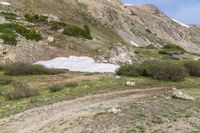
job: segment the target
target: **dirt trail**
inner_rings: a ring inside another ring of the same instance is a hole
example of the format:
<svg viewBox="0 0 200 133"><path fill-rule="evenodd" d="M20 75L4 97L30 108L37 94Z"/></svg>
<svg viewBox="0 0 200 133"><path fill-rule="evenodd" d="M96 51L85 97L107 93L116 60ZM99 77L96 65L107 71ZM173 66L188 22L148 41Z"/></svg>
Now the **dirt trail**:
<svg viewBox="0 0 200 133"><path fill-rule="evenodd" d="M119 106L120 104L129 102L135 99L141 98L166 91L166 88L162 88L138 89L130 90L115 92L110 92L110 93L94 95L76 99L75 100L65 101L46 106L41 107L32 109L15 115L8 118L2 119L0 121L0 133L6 132L19 133L44 133L49 132L47 133L60 132L58 133L67 132L65 133L74 132L80 132L80 131L77 125L76 120L83 116L91 117L103 111L107 111L110 108ZM75 131L73 127L76 127Z"/></svg>

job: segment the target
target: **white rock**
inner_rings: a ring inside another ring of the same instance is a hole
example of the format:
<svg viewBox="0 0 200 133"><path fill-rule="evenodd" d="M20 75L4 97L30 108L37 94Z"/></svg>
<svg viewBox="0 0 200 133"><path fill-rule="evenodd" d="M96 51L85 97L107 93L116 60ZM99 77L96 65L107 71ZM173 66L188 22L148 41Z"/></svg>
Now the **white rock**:
<svg viewBox="0 0 200 133"><path fill-rule="evenodd" d="M48 42L54 42L55 40L55 38L51 36L48 36L48 40L47 38Z"/></svg>
<svg viewBox="0 0 200 133"><path fill-rule="evenodd" d="M108 110L109 113L113 113L116 114L121 112L121 110L114 107Z"/></svg>
<svg viewBox="0 0 200 133"><path fill-rule="evenodd" d="M64 31L63 27L62 29L60 29L56 30L60 33L63 33Z"/></svg>
<svg viewBox="0 0 200 133"><path fill-rule="evenodd" d="M122 77L118 76L115 76L116 79L120 79Z"/></svg>
<svg viewBox="0 0 200 133"><path fill-rule="evenodd" d="M135 86L136 84L136 82L128 81L126 83L127 86Z"/></svg>
<svg viewBox="0 0 200 133"><path fill-rule="evenodd" d="M58 17L52 14L48 15L48 22L54 21L59 22L60 20Z"/></svg>
<svg viewBox="0 0 200 133"><path fill-rule="evenodd" d="M188 94L181 92L183 91L178 90L175 88L173 89L174 91L172 95L172 97L181 99L190 100L194 101L196 99L193 97L188 95Z"/></svg>

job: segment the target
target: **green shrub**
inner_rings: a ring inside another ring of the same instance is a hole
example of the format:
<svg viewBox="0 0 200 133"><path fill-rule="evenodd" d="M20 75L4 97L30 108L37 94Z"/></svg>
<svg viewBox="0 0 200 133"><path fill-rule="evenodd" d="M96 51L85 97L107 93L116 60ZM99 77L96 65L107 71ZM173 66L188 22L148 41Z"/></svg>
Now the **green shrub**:
<svg viewBox="0 0 200 133"><path fill-rule="evenodd" d="M183 66L168 62L158 61L151 61L153 62L148 62L144 65L145 67L145 76L148 76L154 78L152 79L163 80L168 80L176 82L179 81L183 80L187 75L186 69Z"/></svg>
<svg viewBox="0 0 200 133"><path fill-rule="evenodd" d="M39 15L35 14L37 15L32 15L27 13L27 14L24 15L24 16L26 20L26 21L34 23L39 22L47 22L48 16Z"/></svg>
<svg viewBox="0 0 200 133"><path fill-rule="evenodd" d="M62 22L52 21L51 24L51 30L58 30L65 27L66 25L66 24Z"/></svg>
<svg viewBox="0 0 200 133"><path fill-rule="evenodd" d="M3 16L5 19L16 20L16 19L18 15L14 13L8 12L2 12L1 11L0 16Z"/></svg>
<svg viewBox="0 0 200 133"><path fill-rule="evenodd" d="M49 87L50 92L55 92L59 91L63 89L63 86L59 85L53 85Z"/></svg>
<svg viewBox="0 0 200 133"><path fill-rule="evenodd" d="M80 37L88 39L92 39L91 33L90 29L88 25L84 25L84 28L83 29L75 25L72 25L66 24L62 22L57 22L53 21L52 23L51 21L51 30L58 30L63 28L64 30L63 34L65 35L77 37Z"/></svg>
<svg viewBox="0 0 200 133"><path fill-rule="evenodd" d="M183 66L168 62L156 61L148 61L138 65L132 64L134 65L126 65L119 68L116 72L118 75L133 76L133 77L140 76L146 76L150 77L154 79L161 80L174 81L174 82L183 80L187 75L187 71L186 70Z"/></svg>
<svg viewBox="0 0 200 133"><path fill-rule="evenodd" d="M151 44L147 46L146 49L158 49L152 44Z"/></svg>
<svg viewBox="0 0 200 133"><path fill-rule="evenodd" d="M178 54L176 55L183 54L184 54L185 50L181 47L177 45L173 44L168 44L164 46L159 52L159 54L170 55L175 55Z"/></svg>
<svg viewBox="0 0 200 133"><path fill-rule="evenodd" d="M5 30L0 36L1 40L2 38L4 42L4 44L11 45L16 45L17 43L17 38L16 40L17 35L12 31L6 30L8 31Z"/></svg>
<svg viewBox="0 0 200 133"><path fill-rule="evenodd" d="M140 71L140 66L138 65L124 65L120 67L116 72L117 75L121 75L130 76L134 77L141 76L140 72L141 70Z"/></svg>
<svg viewBox="0 0 200 133"><path fill-rule="evenodd" d="M4 95L7 100L15 100L17 99L30 97L38 94L39 92L39 91L30 87L25 83L20 82L18 83L13 84L13 85L12 89L8 90Z"/></svg>
<svg viewBox="0 0 200 133"><path fill-rule="evenodd" d="M90 29L88 25L84 25L84 30L85 32L84 37L88 39L92 39L91 33Z"/></svg>
<svg viewBox="0 0 200 133"><path fill-rule="evenodd" d="M84 29L81 28L74 25L69 25L65 26L63 34L70 36L78 37L82 37L88 39L92 39L90 32L90 30L88 26L86 25L85 24Z"/></svg>
<svg viewBox="0 0 200 133"><path fill-rule="evenodd" d="M200 61L192 61L185 63L185 65L186 69L187 68L190 75L193 76L200 77Z"/></svg>
<svg viewBox="0 0 200 133"><path fill-rule="evenodd" d="M14 63L9 65L8 64L5 68L4 66L5 75L49 75L58 74L63 72L65 71L53 69L49 69L41 65L35 65L24 63Z"/></svg>
<svg viewBox="0 0 200 133"><path fill-rule="evenodd" d="M6 76L7 77L3 76L5 77L0 77L0 85L7 85L11 83L12 81L12 79L11 78Z"/></svg>
<svg viewBox="0 0 200 133"><path fill-rule="evenodd" d="M178 51L185 51L183 48L177 45L170 43L166 45L162 48L164 49Z"/></svg>
<svg viewBox="0 0 200 133"><path fill-rule="evenodd" d="M150 33L151 35L152 33L150 29L146 29L146 32Z"/></svg>
<svg viewBox="0 0 200 133"><path fill-rule="evenodd" d="M27 29L26 27L16 24L14 24L13 27L11 26L15 31L23 36L27 39L29 40L33 40L38 41L42 39L41 34L35 31L36 30Z"/></svg>
<svg viewBox="0 0 200 133"><path fill-rule="evenodd" d="M42 39L42 38L41 34L36 32L35 30L29 29L21 25L13 23L3 23L5 24L0 24L0 38L3 39L5 44L12 45L16 45L17 43L17 39L16 41L17 36L16 32L17 33L23 36L27 39L29 40L33 40L38 41Z"/></svg>

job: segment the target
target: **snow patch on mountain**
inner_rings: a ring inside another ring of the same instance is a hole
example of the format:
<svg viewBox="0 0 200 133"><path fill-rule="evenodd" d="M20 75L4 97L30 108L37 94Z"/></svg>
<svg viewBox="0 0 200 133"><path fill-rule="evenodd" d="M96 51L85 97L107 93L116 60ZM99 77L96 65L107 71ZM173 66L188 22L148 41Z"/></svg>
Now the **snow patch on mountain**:
<svg viewBox="0 0 200 133"><path fill-rule="evenodd" d="M40 61L35 63L35 64L39 64L44 66L48 68L59 69L68 69L69 71L80 72L89 72L93 73L95 72L104 73L108 72L109 73L115 73L115 71L120 67L117 65L106 63L96 63L94 59L90 57L84 56L76 57L78 56L70 56L68 57L59 57L51 60L45 61Z"/></svg>
<svg viewBox="0 0 200 133"><path fill-rule="evenodd" d="M183 23L178 21L178 20L172 18L170 19L177 23L181 25L182 26L189 28L190 26L187 25Z"/></svg>
<svg viewBox="0 0 200 133"><path fill-rule="evenodd" d="M11 4L7 2L0 2L1 5L5 5L10 6Z"/></svg>

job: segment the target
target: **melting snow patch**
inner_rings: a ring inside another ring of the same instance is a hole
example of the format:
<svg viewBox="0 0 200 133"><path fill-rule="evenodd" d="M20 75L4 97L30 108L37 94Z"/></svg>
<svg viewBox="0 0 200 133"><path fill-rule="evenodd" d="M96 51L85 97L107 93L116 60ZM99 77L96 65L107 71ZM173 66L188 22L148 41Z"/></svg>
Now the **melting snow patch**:
<svg viewBox="0 0 200 133"><path fill-rule="evenodd" d="M131 45L132 44L137 47L139 47L139 45L133 41L131 41Z"/></svg>
<svg viewBox="0 0 200 133"><path fill-rule="evenodd" d="M172 18L171 18L173 21L185 27L189 28L191 26L189 26L178 21Z"/></svg>
<svg viewBox="0 0 200 133"><path fill-rule="evenodd" d="M7 2L0 2L1 5L5 5L10 6L11 4Z"/></svg>
<svg viewBox="0 0 200 133"><path fill-rule="evenodd" d="M123 5L127 6L136 6L134 4L130 4L129 5L128 3Z"/></svg>
<svg viewBox="0 0 200 133"><path fill-rule="evenodd" d="M36 64L40 64L48 68L61 69L68 69L69 71L80 72L91 72L91 73L95 72L104 73L106 72L115 73L115 71L120 67L117 65L105 63L96 63L94 59L90 57L84 56L79 57L73 56L69 56L71 57L60 57L47 61L41 61L34 63Z"/></svg>

